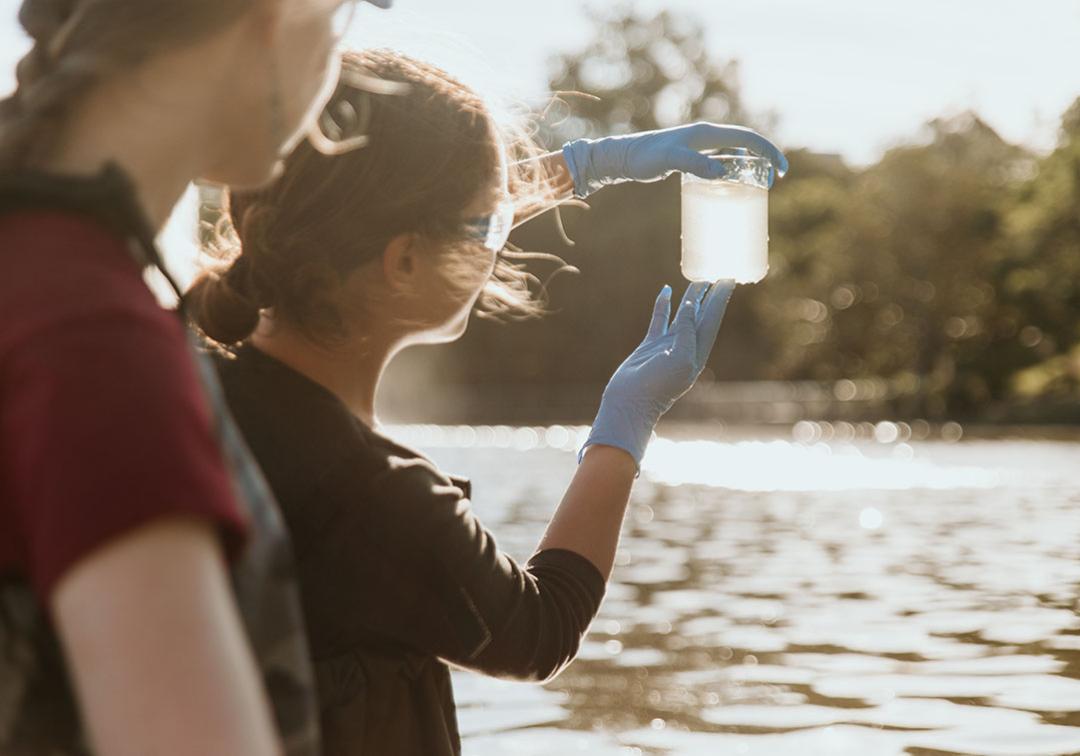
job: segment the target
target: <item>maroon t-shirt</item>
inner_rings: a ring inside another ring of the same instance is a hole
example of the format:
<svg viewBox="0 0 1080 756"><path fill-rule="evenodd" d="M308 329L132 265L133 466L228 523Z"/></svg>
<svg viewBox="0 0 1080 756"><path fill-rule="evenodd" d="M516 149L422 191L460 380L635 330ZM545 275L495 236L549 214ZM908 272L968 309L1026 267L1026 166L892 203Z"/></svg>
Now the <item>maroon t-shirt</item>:
<svg viewBox="0 0 1080 756"><path fill-rule="evenodd" d="M146 285L125 241L87 217L54 210L24 210L0 215L0 577L13 574L28 578L44 601L66 570L99 547L150 521L166 516L194 516L217 524L230 548L240 545L246 528L213 432L211 414L198 380L183 327L176 315L160 308Z"/></svg>

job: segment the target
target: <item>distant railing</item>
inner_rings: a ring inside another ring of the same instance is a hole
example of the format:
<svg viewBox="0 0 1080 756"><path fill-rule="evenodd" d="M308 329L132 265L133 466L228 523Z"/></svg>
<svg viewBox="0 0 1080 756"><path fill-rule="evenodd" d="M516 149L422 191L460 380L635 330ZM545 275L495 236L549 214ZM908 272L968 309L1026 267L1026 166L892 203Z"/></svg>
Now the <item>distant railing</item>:
<svg viewBox="0 0 1080 756"><path fill-rule="evenodd" d="M681 422L720 422L731 425L792 425L801 421L841 421L849 423L875 423L880 421L925 419L937 423L954 420L992 425L1080 425L1080 400L1065 398L1026 403L1007 403L981 406L963 417L943 417L938 413L926 413L927 397L920 394L918 385L875 378L831 382L797 381L722 382L702 380L677 402L666 418ZM466 385L455 384L412 386L389 391L379 409L385 421L400 423L483 424L521 426L574 425L589 424L595 415L602 392L602 385L561 383L555 384Z"/></svg>
<svg viewBox="0 0 1080 756"><path fill-rule="evenodd" d="M895 402L905 396L883 379L863 379L859 380L843 380L832 383L808 381L699 382L673 409L670 416L678 419L711 418L736 423L763 424L789 424L806 419L823 419L861 420L891 416Z"/></svg>
<svg viewBox="0 0 1080 756"><path fill-rule="evenodd" d="M880 378L823 383L810 381L700 382L669 412L670 419L684 421L719 421L735 424L792 424L804 419L871 420L894 416L895 403L903 395ZM589 423L597 410L602 388L592 385L561 384L505 385L494 387L472 387L459 384L395 397L387 405L383 414L398 422L475 423L497 423L513 425L572 424Z"/></svg>

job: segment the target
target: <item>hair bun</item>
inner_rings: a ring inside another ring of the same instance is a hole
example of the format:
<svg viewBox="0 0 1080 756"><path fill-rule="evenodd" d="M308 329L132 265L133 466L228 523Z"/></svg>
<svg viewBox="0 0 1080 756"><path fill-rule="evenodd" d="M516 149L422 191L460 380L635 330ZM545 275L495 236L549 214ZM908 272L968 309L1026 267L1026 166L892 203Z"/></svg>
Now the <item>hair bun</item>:
<svg viewBox="0 0 1080 756"><path fill-rule="evenodd" d="M260 315L259 307L247 296L232 285L232 268L223 275L215 272L205 272L198 277L184 296L188 315L206 336L223 345L235 344L247 338L256 328Z"/></svg>
<svg viewBox="0 0 1080 756"><path fill-rule="evenodd" d="M24 0L20 8L18 16L19 21L30 37L35 40L48 42L60 29L72 15L75 5L75 0Z"/></svg>

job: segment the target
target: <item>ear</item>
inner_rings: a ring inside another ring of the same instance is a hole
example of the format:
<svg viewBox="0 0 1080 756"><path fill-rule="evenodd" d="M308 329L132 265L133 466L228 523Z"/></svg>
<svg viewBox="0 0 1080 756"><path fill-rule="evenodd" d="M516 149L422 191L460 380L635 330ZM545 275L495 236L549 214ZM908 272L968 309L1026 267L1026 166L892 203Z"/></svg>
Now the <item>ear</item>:
<svg viewBox="0 0 1080 756"><path fill-rule="evenodd" d="M396 293L402 293L415 289L418 266L418 235L411 233L397 235L389 241L382 254L382 268L384 277L391 290Z"/></svg>

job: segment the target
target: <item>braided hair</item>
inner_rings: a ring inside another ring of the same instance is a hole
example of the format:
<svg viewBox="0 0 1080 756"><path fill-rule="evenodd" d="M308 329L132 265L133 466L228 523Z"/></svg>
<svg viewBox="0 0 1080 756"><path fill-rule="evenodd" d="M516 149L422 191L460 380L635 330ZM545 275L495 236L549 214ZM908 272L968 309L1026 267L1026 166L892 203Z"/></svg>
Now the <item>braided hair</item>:
<svg viewBox="0 0 1080 756"><path fill-rule="evenodd" d="M23 0L17 17L34 44L16 67L17 87L13 94L0 102L0 171L26 169L48 155L60 138L74 103L97 83L117 72L132 68L166 49L193 41L235 19L259 0L169 0L165 3L142 0Z"/></svg>

